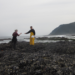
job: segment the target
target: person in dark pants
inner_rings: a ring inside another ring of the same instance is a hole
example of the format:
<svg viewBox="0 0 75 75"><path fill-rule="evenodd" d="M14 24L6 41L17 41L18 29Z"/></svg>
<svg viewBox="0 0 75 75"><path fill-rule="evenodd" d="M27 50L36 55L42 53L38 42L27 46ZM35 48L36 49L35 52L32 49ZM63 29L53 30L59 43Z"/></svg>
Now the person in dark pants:
<svg viewBox="0 0 75 75"><path fill-rule="evenodd" d="M16 31L11 35L13 36L12 41L14 49L16 49L17 37L18 36L19 36L23 33L18 34L18 32L17 34L18 30L14 30Z"/></svg>

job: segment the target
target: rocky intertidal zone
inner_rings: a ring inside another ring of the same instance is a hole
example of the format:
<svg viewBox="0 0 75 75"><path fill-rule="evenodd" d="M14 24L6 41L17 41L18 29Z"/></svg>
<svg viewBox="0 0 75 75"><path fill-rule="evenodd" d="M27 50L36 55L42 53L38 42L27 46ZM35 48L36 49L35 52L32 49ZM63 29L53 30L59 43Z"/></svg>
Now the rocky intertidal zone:
<svg viewBox="0 0 75 75"><path fill-rule="evenodd" d="M61 42L51 43L35 43L35 45L34 46L30 46L29 43L25 42L18 42L15 50L12 48L12 44L11 43L5 44L7 43L1 44L0 45L0 75L75 75L75 41L70 41L72 42L66 41L63 42L59 41Z"/></svg>
<svg viewBox="0 0 75 75"><path fill-rule="evenodd" d="M70 40L75 41L75 39L71 38L61 37L39 37L35 39L40 40L62 40L66 41Z"/></svg>

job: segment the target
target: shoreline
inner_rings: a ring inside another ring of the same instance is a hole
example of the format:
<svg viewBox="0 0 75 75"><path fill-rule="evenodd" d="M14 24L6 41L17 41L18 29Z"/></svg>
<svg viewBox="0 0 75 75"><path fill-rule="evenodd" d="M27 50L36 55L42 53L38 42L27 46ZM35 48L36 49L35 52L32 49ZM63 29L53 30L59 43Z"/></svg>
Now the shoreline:
<svg viewBox="0 0 75 75"><path fill-rule="evenodd" d="M9 40L13 40L10 38L6 38L4 39L0 39L0 41Z"/></svg>
<svg viewBox="0 0 75 75"><path fill-rule="evenodd" d="M39 38L35 38L35 43L43 43L41 42L46 43L56 42L63 41L75 41L75 38L71 38L61 37L37 37ZM13 39L9 38L5 38L7 39L0 39L0 44L3 43L8 43ZM18 39L19 43L21 41L29 42L29 38L25 38L21 39Z"/></svg>

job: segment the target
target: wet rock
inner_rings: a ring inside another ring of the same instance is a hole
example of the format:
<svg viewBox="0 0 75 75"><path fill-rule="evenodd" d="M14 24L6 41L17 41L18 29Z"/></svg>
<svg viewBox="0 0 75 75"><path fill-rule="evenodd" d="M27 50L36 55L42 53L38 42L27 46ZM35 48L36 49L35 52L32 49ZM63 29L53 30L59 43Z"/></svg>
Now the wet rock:
<svg viewBox="0 0 75 75"><path fill-rule="evenodd" d="M0 52L0 57L1 59L4 55L4 53L2 52Z"/></svg>
<svg viewBox="0 0 75 75"><path fill-rule="evenodd" d="M40 70L36 70L35 73L35 75L43 75L42 71Z"/></svg>
<svg viewBox="0 0 75 75"><path fill-rule="evenodd" d="M19 68L21 69L25 68L23 67L27 65L28 64L23 62L19 64Z"/></svg>
<svg viewBox="0 0 75 75"><path fill-rule="evenodd" d="M30 46L29 43L23 42L18 42L16 50L13 50L10 46L11 43L5 44L0 44L0 49L4 47L3 51L0 50L0 74L5 75L5 74L8 75L74 75L75 73L75 50L74 46L75 48L75 44L74 40L73 42L63 41L65 42L49 43L37 43L33 46Z"/></svg>

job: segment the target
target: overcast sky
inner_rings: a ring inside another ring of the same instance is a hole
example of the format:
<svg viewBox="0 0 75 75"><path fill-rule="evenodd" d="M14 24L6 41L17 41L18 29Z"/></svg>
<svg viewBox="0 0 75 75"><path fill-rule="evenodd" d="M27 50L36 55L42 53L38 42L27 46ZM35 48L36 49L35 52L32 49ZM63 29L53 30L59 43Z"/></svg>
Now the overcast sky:
<svg viewBox="0 0 75 75"><path fill-rule="evenodd" d="M24 36L24 33L28 31L30 28L30 26L34 26L33 27L36 31L36 35L47 35L55 28L62 24L71 23L71 22L75 22L75 0L0 0L0 36L11 36L15 29L18 29L19 30L18 33L22 32L22 35L20 36Z"/></svg>

